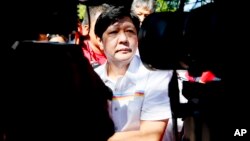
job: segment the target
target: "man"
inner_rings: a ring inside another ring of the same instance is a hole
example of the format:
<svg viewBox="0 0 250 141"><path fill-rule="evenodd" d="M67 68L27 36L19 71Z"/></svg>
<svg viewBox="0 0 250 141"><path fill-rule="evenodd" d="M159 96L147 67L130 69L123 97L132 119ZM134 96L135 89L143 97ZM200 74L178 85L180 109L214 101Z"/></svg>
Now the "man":
<svg viewBox="0 0 250 141"><path fill-rule="evenodd" d="M141 23L141 25L143 21L147 16L155 11L156 3L155 5L155 0L133 0L133 2L131 6L131 10L139 17Z"/></svg>
<svg viewBox="0 0 250 141"><path fill-rule="evenodd" d="M171 118L170 102L168 95L168 85L172 75L172 71L149 70L145 68L141 61L139 56L135 54L138 47L138 38L137 34L140 26L140 22L137 16L127 8L122 6L118 7L112 7L100 15L96 21L95 30L96 35L101 39L100 46L104 51L108 61L94 70L96 71L104 82L113 92L113 97L110 103L110 113L115 125L116 133L107 141L141 141L139 140L148 141L160 141L163 137L165 129L168 123L168 119Z"/></svg>
<svg viewBox="0 0 250 141"><path fill-rule="evenodd" d="M107 9L108 5L106 4L101 4L103 5L89 6L88 7L88 12L86 12L86 14L82 23L82 34L84 38L83 48L84 56L88 59L90 63L94 68L102 64L106 61L106 57L103 52L100 48L99 46L99 42L98 38L95 34L94 31L94 27L96 20L101 13Z"/></svg>

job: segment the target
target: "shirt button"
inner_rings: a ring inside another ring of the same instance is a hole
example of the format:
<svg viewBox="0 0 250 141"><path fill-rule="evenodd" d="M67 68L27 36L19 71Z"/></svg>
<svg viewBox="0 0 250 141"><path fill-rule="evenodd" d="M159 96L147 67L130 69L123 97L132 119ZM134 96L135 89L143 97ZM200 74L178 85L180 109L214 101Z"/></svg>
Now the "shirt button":
<svg viewBox="0 0 250 141"><path fill-rule="evenodd" d="M116 111L119 109L116 107L113 109Z"/></svg>

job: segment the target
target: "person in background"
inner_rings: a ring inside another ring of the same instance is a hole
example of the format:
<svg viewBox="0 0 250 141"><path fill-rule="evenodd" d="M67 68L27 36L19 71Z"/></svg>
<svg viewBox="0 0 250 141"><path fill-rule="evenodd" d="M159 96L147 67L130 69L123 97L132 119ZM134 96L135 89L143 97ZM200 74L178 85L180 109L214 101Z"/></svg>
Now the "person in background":
<svg viewBox="0 0 250 141"><path fill-rule="evenodd" d="M172 77L172 70L165 71L159 70L148 70L143 64L139 56L135 55L138 47L138 31L140 27L140 22L137 16L129 9L123 6L115 6L117 7L112 7L101 14L96 21L95 30L96 35L100 38L100 46L104 51L104 52L107 57L107 62L95 69L97 73L103 81L113 92L113 96L109 106L110 114L115 126L115 134L108 139L108 141L141 141L139 140L148 141L161 141L163 137L168 121L171 117L170 101L168 95L168 87L170 80Z"/></svg>
<svg viewBox="0 0 250 141"><path fill-rule="evenodd" d="M53 35L49 35L48 40L51 42L63 43L67 43L68 42L67 38L63 35L55 34L51 34Z"/></svg>
<svg viewBox="0 0 250 141"><path fill-rule="evenodd" d="M46 42L52 42L63 43L67 43L68 41L68 40L64 35L54 34L44 34L42 33L38 35L38 37L37 41Z"/></svg>
<svg viewBox="0 0 250 141"><path fill-rule="evenodd" d="M131 6L131 11L133 11L138 17L140 21L140 25L141 25L146 16L147 16L155 11L156 5L155 0L133 0ZM140 56L139 52L137 49L136 55Z"/></svg>
<svg viewBox="0 0 250 141"><path fill-rule="evenodd" d="M146 16L147 16L155 11L156 5L155 0L133 0L131 7L131 10L139 17L140 21L141 25L142 23Z"/></svg>
<svg viewBox="0 0 250 141"><path fill-rule="evenodd" d="M38 36L36 40L39 41L48 41L48 37L47 34L41 33L39 34L38 35Z"/></svg>
<svg viewBox="0 0 250 141"><path fill-rule="evenodd" d="M82 22L82 26L81 30L84 39L81 41L83 45L83 50L84 56L88 59L90 63L93 67L94 68L106 62L106 57L105 55L99 46L100 44L98 37L95 35L94 31L94 27L96 20L101 13L106 10L109 5L107 4L101 4L103 5L92 6L88 6L89 11L84 14L86 14Z"/></svg>

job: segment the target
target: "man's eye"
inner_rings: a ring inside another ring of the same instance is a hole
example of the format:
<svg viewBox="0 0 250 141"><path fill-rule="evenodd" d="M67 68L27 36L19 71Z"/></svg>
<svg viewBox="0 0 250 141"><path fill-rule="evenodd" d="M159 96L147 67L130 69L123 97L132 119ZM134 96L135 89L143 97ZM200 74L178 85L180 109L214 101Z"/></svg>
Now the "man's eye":
<svg viewBox="0 0 250 141"><path fill-rule="evenodd" d="M127 32L131 33L135 33L135 31L133 30L127 30Z"/></svg>
<svg viewBox="0 0 250 141"><path fill-rule="evenodd" d="M116 31L110 31L109 34L116 34L118 32Z"/></svg>
<svg viewBox="0 0 250 141"><path fill-rule="evenodd" d="M141 13L137 13L138 16L141 16L143 14Z"/></svg>

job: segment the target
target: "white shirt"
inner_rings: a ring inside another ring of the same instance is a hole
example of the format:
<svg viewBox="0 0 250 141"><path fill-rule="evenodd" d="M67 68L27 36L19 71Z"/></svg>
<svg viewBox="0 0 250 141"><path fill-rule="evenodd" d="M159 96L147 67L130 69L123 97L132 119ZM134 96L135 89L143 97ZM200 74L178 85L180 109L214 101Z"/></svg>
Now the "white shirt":
<svg viewBox="0 0 250 141"><path fill-rule="evenodd" d="M153 71L146 69L142 63L139 56L135 55L133 59L130 64L128 69L124 76L119 79L115 82L108 78L107 73L107 63L104 64L95 69L95 70L99 75L106 85L111 88L113 92L113 96L110 108L111 116L114 122L116 131L126 131L139 130L140 124L140 120L159 120L171 118L171 114L170 101L168 95L168 88L169 82L172 76L172 71L161 70Z"/></svg>

